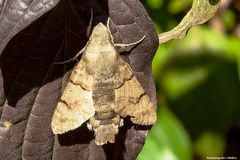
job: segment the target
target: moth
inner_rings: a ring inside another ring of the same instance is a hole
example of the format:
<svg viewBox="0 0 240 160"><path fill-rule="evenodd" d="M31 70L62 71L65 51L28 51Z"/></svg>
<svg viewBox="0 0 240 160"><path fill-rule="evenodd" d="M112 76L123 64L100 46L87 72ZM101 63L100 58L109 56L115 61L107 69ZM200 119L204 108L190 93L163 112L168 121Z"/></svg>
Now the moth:
<svg viewBox="0 0 240 160"><path fill-rule="evenodd" d="M54 134L62 134L80 127L83 123L87 122L89 128L95 132L95 143L98 145L115 142L115 136L118 132L120 126L123 125L123 118L129 116L131 121L135 124L142 125L153 125L156 121L156 112L153 104L138 81L133 71L127 62L122 59L116 49L117 45L123 47L140 43L140 41L129 44L114 44L112 36L109 27L100 22L93 29L90 37L86 45L79 53L82 53L82 57L73 70L69 79L69 81L54 111L51 122L51 127Z"/></svg>

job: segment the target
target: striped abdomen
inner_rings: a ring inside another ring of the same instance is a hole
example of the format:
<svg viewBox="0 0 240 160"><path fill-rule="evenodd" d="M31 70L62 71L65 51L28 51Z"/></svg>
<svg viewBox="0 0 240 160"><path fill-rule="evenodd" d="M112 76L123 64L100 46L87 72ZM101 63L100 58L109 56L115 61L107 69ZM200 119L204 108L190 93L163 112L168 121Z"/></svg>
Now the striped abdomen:
<svg viewBox="0 0 240 160"><path fill-rule="evenodd" d="M93 118L90 122L95 132L95 142L98 144L104 144L108 142L114 143L115 141L115 136L118 132L118 128L120 123L120 116L118 115L114 112L115 104L115 91L113 87L113 83L111 79L107 80L103 80L95 79L93 83L93 88L92 93L93 103L95 110L95 114Z"/></svg>

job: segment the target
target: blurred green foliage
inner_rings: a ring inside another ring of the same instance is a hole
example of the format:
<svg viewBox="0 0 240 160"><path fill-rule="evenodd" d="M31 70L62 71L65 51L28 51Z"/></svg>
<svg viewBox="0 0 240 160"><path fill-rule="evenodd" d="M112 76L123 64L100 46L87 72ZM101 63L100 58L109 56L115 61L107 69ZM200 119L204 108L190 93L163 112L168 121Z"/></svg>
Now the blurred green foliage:
<svg viewBox="0 0 240 160"><path fill-rule="evenodd" d="M188 136L188 135L179 121L167 108L162 106L158 111L159 111L157 124L162 124L160 125L155 125L152 129L147 141L142 152L141 153L138 157L139 160L143 160L147 159L152 160L163 160L161 159L170 160L177 160L179 159L190 160L192 155L191 154L191 147L190 140Z"/></svg>
<svg viewBox="0 0 240 160"><path fill-rule="evenodd" d="M235 157L240 156L240 70L240 20L239 16L240 10L240 1L234 0L223 0L218 13L207 23L203 25L191 28L188 33L186 38L179 40L173 40L160 46L154 58L153 65L153 76L157 87L158 105L158 120L156 125L152 128L145 145L142 151L138 157L138 160L202 160L212 156L228 156ZM178 24L190 8L192 1L188 0L141 0L153 21L157 31L160 33L170 30Z"/></svg>

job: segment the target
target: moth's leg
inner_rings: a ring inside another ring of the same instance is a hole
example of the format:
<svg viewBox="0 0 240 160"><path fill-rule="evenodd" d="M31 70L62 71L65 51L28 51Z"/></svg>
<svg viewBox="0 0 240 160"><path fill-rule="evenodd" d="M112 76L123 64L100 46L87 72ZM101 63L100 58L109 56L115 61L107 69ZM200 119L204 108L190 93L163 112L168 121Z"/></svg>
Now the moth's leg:
<svg viewBox="0 0 240 160"><path fill-rule="evenodd" d="M119 116L121 115L116 115L116 117L112 119L113 124L118 125L120 127L122 127L124 124L123 119Z"/></svg>
<svg viewBox="0 0 240 160"><path fill-rule="evenodd" d="M89 37L91 32L92 23L93 19L93 11L91 7L91 15L88 27L87 28L87 37Z"/></svg>
<svg viewBox="0 0 240 160"><path fill-rule="evenodd" d="M117 44L119 43L113 45L116 47L125 48L125 47L134 46L140 43L144 40L146 36L144 35L141 39L135 42L126 44Z"/></svg>
<svg viewBox="0 0 240 160"><path fill-rule="evenodd" d="M129 51L138 44L142 42L145 38L147 36L144 35L141 39L135 42L126 44L114 44L115 47L118 48L119 51L121 52L125 51Z"/></svg>
<svg viewBox="0 0 240 160"><path fill-rule="evenodd" d="M91 124L89 123L91 122L87 122L87 128L91 131L93 131L93 128Z"/></svg>
<svg viewBox="0 0 240 160"><path fill-rule="evenodd" d="M107 29L109 33L112 44L114 44L115 47L121 50L120 52L123 51L127 51L131 50L134 46L140 43L144 40L146 36L145 35L139 40L135 42L127 44L115 44L114 41L113 37L110 30L110 19L108 16L107 25Z"/></svg>
<svg viewBox="0 0 240 160"><path fill-rule="evenodd" d="M93 117L91 117L89 121L89 122L93 129L95 129L100 126L101 122L100 120L97 120Z"/></svg>
<svg viewBox="0 0 240 160"><path fill-rule="evenodd" d="M120 127L124 126L124 122L123 118L120 118L120 122L119 127Z"/></svg>
<svg viewBox="0 0 240 160"><path fill-rule="evenodd" d="M80 50L75 56L65 61L59 62L55 62L55 64L64 64L72 61L77 59L79 55L83 53L86 47L86 46Z"/></svg>
<svg viewBox="0 0 240 160"><path fill-rule="evenodd" d="M80 50L74 57L69 59L65 61L59 62L55 62L55 64L64 64L72 61L78 58L79 55L82 54L86 47L86 46ZM93 17L93 11L91 7L91 15L88 27L87 28L87 37L91 36L90 35L92 25Z"/></svg>

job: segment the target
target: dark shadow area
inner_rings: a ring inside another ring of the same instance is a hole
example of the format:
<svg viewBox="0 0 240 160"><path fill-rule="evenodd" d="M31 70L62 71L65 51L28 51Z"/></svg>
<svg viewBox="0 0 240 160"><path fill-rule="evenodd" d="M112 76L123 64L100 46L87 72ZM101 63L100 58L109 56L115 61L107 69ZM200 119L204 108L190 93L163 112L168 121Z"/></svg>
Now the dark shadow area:
<svg viewBox="0 0 240 160"><path fill-rule="evenodd" d="M226 136L227 144L225 154L225 156L230 157L237 157L239 160L240 156L240 149L239 151L240 145L240 127L234 127L232 128L228 131L228 132Z"/></svg>
<svg viewBox="0 0 240 160"><path fill-rule="evenodd" d="M33 88L39 87L60 77L69 70L72 69L76 62L69 63L64 65L55 65L54 62L58 61L62 61L72 57L80 50L84 47L88 39L86 36L86 28L89 22L90 16L90 10L91 6L85 6L85 8L77 9L72 13L68 10L68 7L64 7L62 3L67 3L63 1L49 12L44 15L18 34L8 43L1 56L1 66L4 83L4 91L10 105L11 106L15 106L19 99L20 99ZM96 11L94 11L96 18L93 22L105 21L106 23L107 16L102 8L100 8ZM54 72L55 76L51 76L51 79L45 79L48 73L53 67L59 68ZM85 1L78 1L82 5ZM12 90L11 96L9 94L9 90ZM54 22L53 18L58 19ZM88 5L94 5L93 3ZM80 12L77 15L76 12ZM18 90L22 91L17 92Z"/></svg>
<svg viewBox="0 0 240 160"><path fill-rule="evenodd" d="M126 138L127 131L131 128L132 124L130 121L130 119L125 118L124 121L124 125L123 127L119 127L119 133L116 135L115 144L109 144L103 145L103 147L104 151L107 156L107 160L118 160L116 159L123 160L124 158L124 154L123 154L125 151L126 150L125 145L123 142L125 142Z"/></svg>
<svg viewBox="0 0 240 160"><path fill-rule="evenodd" d="M105 152L107 156L107 160L122 160L126 157L124 157L124 152L125 154L127 147L126 149L126 139L128 134L133 134L135 133L128 133L133 131L130 129L133 127L136 133L135 134L137 134L137 131L145 131L150 130L152 126L146 126L136 125L131 122L130 117L126 117L128 118L124 118L124 125L123 127L119 127L119 131L117 135L116 136L116 143L114 144L109 144L103 145L104 152ZM146 140L142 140L144 145L144 141ZM142 142L137 142L140 143ZM125 143L123 143L124 141ZM134 145L133 143L132 145Z"/></svg>
<svg viewBox="0 0 240 160"><path fill-rule="evenodd" d="M220 1L218 0L209 0L209 2L211 5L215 5Z"/></svg>
<svg viewBox="0 0 240 160"><path fill-rule="evenodd" d="M85 122L83 125L76 129L60 135L58 135L58 138L60 145L65 146L71 146L77 144L89 144L92 139L94 139L94 132L88 130L87 126Z"/></svg>
<svg viewBox="0 0 240 160"><path fill-rule="evenodd" d="M120 127L119 126L119 131L117 135L116 136L115 143L108 143L102 146L106 156L106 160L123 160L124 158L124 153L126 152L126 148L125 143L127 134L129 134L128 132L133 126L135 130L136 128L136 132L142 130L140 131L146 130L144 131L150 130L152 126L144 126L136 125L131 122L129 117L128 117L124 119L124 126ZM78 144L89 144L94 138L94 132L89 130L85 122L83 125L76 129L60 135L58 135L58 140L60 145L63 146L72 146ZM144 140L141 141L143 141L142 143L144 144Z"/></svg>

